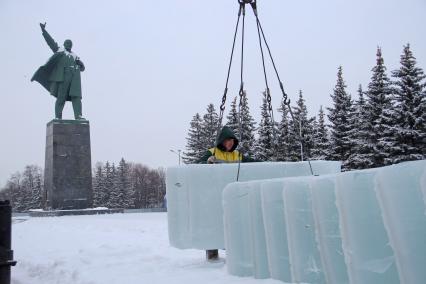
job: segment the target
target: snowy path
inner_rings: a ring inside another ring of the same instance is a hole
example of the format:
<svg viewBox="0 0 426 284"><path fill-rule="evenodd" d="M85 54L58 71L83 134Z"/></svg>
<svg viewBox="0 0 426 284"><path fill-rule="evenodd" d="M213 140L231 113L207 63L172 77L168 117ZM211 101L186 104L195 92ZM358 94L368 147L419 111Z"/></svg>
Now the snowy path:
<svg viewBox="0 0 426 284"><path fill-rule="evenodd" d="M256 280L252 278L240 278L227 275L225 263L209 263L204 260L204 252L196 250L179 250L169 246L167 232L167 213L140 213L136 214L125 214L39 218L31 218L27 221L13 224L13 247L18 265L12 269L12 284L91 284L100 283L105 284L162 283L207 283L282 284L282 282L269 279L265 280ZM219 252L224 256L224 251Z"/></svg>

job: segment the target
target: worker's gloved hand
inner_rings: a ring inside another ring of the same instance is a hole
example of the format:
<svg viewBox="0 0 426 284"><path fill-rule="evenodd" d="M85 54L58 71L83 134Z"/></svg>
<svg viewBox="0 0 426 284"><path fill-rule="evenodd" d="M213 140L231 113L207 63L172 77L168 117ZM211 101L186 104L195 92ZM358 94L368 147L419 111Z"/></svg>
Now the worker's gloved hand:
<svg viewBox="0 0 426 284"><path fill-rule="evenodd" d="M214 164L218 161L216 161L216 157L214 156L210 156L207 161L208 164Z"/></svg>

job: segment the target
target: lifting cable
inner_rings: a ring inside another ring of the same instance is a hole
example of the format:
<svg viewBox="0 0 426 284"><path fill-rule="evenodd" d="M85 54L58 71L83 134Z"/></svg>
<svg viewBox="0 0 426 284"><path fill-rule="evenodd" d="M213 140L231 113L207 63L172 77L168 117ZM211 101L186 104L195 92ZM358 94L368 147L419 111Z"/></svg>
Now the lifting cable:
<svg viewBox="0 0 426 284"><path fill-rule="evenodd" d="M242 12L243 6L240 5L240 8L238 13L238 17L235 29L233 41L231 54L229 62L227 75L225 87L224 91L220 108L220 111L218 125L217 137L218 137L221 129L224 110L225 110L225 105L227 97L229 79L233 58L235 47L236 39L238 32L238 30L240 19Z"/></svg>
<svg viewBox="0 0 426 284"><path fill-rule="evenodd" d="M257 9L256 0L254 0L251 4L256 20L259 39L260 48L262 56L262 61L265 79L266 85L267 98L269 105L270 114L272 122L274 123L272 106L271 105L271 100L269 88L267 80L262 43L260 35L262 35L263 40L268 51L269 56L279 83L280 88L283 96L283 103L287 106L296 130L298 130L301 146L301 159L303 162L304 146L304 141L302 133L301 118L299 118L299 124L298 126L290 105L290 100L284 89L284 86L279 75L277 68L270 49L269 45L267 41L261 24L258 15ZM309 164L311 175L314 175L311 163L308 156L307 160ZM275 142L277 141L275 134L275 127L273 127L274 134L274 138ZM276 148L276 142L274 145L275 153L277 153Z"/></svg>
<svg viewBox="0 0 426 284"><path fill-rule="evenodd" d="M240 84L239 97L240 97L239 106L239 133L241 145L242 145L242 118L241 111L244 92L243 69L244 71L244 43L245 21L245 5L250 4L256 19L260 51L261 51L262 63L266 88L265 92L268 105L268 110L271 120L274 140L273 141L274 152L276 156L277 154L276 146L277 142L275 128L275 123L272 104L265 63L262 39L266 47L276 75L278 80L283 97L283 103L287 106L296 130L298 130L301 146L301 157L303 162L304 145L301 125L297 123L290 105L290 100L284 89L284 87L275 64L270 48L268 44L261 24L258 16L256 0L238 0L239 6L238 18L235 29L231 53L224 92L222 99L218 124L217 139L219 135L222 123L228 89L228 85L235 47L241 15L243 15L242 25L241 48ZM237 182L239 179L240 169L240 165L242 157L242 152L240 148L240 156L238 160L238 165ZM309 157L307 160L309 164L311 174L314 175Z"/></svg>
<svg viewBox="0 0 426 284"><path fill-rule="evenodd" d="M242 142L243 144L242 123L242 117L241 113L242 105L244 94L244 82L243 78L244 64L244 45L245 23L245 3L239 0L240 7L240 11L242 11L243 17L242 27L241 46L241 57L240 78L239 103L238 117L239 127L239 135L241 146L239 150L238 156L238 165L237 176L236 181L238 182L239 181L240 169L241 162L243 155Z"/></svg>

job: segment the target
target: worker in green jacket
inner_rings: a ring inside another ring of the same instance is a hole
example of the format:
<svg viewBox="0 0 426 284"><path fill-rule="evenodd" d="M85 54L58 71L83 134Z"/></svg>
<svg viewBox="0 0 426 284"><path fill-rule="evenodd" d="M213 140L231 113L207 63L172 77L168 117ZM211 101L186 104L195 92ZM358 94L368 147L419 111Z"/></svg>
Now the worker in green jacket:
<svg viewBox="0 0 426 284"><path fill-rule="evenodd" d="M224 126L221 131L217 139L216 143L216 147L209 149L201 159L200 163L216 164L221 163L238 163L239 161L244 162L255 162L255 160L244 156L238 151L236 149L239 143L239 142L232 130L228 127ZM207 260L212 261L219 259L218 249L211 249L206 251L206 256Z"/></svg>
<svg viewBox="0 0 426 284"><path fill-rule="evenodd" d="M255 160L244 156L238 151L236 149L239 143L239 142L232 130L228 126L224 126L221 131L217 139L215 147L208 149L204 156L200 159L199 163L207 163L211 164L224 163L235 163L240 161L243 162L255 162Z"/></svg>

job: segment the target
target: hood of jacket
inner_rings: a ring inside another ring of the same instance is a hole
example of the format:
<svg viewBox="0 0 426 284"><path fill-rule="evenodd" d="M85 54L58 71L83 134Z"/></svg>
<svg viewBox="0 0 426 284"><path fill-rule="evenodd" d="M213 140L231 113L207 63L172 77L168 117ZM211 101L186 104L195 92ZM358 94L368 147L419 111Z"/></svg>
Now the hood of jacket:
<svg viewBox="0 0 426 284"><path fill-rule="evenodd" d="M233 152L237 147L239 143L239 142L231 128L227 127L229 126L224 126L221 131L216 141L216 147L220 149L221 150L226 152L226 150L223 145L223 142L227 139L232 139L234 140L234 144L232 148L229 152Z"/></svg>

